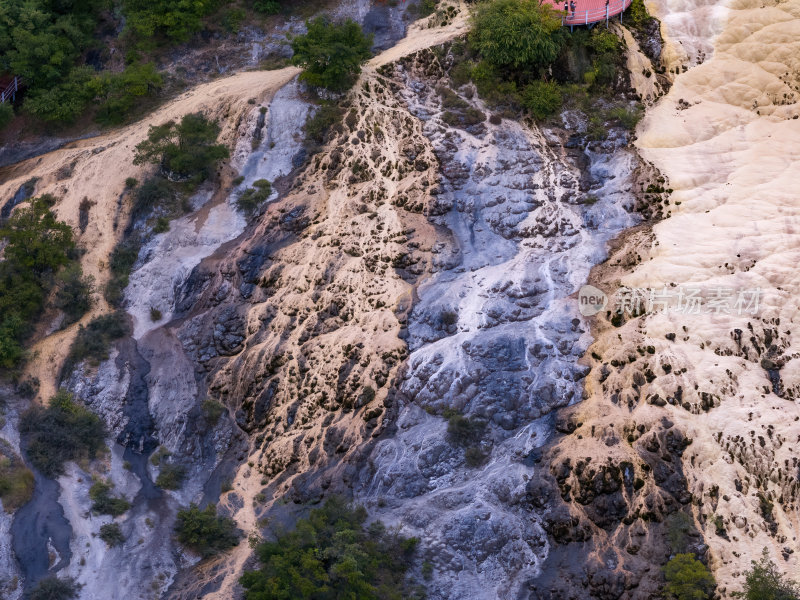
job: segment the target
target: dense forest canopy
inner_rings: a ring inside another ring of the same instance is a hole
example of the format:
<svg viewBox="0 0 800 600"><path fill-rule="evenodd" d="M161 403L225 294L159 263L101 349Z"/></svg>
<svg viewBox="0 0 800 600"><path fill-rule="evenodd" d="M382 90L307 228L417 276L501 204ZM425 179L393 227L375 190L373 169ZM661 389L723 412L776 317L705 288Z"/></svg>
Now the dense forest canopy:
<svg viewBox="0 0 800 600"><path fill-rule="evenodd" d="M89 109L101 124L115 124L124 120L141 98L155 94L165 82L152 63L153 58L172 45L185 42L208 25L219 12L234 12L243 16L248 11L258 15L276 14L296 7L299 3L286 0L24 0L0 0L0 75L15 75L23 78L25 89L22 102L16 109L45 122L72 122ZM0 128L8 124L14 114L5 103L0 111ZM109 46L114 46L117 58L109 62Z"/></svg>

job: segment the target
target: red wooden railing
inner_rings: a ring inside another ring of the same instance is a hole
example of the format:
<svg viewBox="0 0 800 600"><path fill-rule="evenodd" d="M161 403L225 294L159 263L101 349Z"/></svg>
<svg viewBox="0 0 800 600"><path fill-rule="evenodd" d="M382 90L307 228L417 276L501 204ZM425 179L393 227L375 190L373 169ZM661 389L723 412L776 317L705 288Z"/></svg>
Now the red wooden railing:
<svg viewBox="0 0 800 600"><path fill-rule="evenodd" d="M576 7L576 11L572 12L569 1L567 5L568 9L564 14L564 2L556 0L544 0L544 1L563 13L562 20L562 24L566 26L583 25L587 25L604 21L608 22L611 17L622 14L630 5L633 0L609 0L607 4L605 0L574 0Z"/></svg>
<svg viewBox="0 0 800 600"><path fill-rule="evenodd" d="M21 83L20 77L15 76L5 87L0 93L0 103L4 103L10 100L13 101Z"/></svg>

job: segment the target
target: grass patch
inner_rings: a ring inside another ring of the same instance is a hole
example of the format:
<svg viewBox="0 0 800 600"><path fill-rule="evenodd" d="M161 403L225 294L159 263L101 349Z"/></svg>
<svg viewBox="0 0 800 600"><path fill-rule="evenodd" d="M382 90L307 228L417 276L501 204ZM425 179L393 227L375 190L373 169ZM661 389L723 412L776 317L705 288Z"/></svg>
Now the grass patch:
<svg viewBox="0 0 800 600"><path fill-rule="evenodd" d="M34 487L34 477L32 472L27 468L22 460L4 440L0 440L0 495L5 511L11 513L28 502L32 496Z"/></svg>

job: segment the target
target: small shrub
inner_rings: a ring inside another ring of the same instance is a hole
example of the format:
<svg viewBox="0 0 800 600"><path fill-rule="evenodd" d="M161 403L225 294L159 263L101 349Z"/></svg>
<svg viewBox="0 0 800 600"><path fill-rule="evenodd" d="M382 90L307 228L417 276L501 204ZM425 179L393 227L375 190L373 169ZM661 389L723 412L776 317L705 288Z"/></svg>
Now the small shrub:
<svg viewBox="0 0 800 600"><path fill-rule="evenodd" d="M344 114L344 109L337 104L327 103L323 103L313 115L308 118L305 125L306 143L306 147L311 153L318 151L319 147L328 141L329 134L334 128L334 126L340 123Z"/></svg>
<svg viewBox="0 0 800 600"><path fill-rule="evenodd" d="M238 196L236 203L239 210L248 215L252 215L264 201L266 201L272 193L272 188L270 182L265 179L259 179L253 183L253 187L245 190Z"/></svg>
<svg viewBox="0 0 800 600"><path fill-rule="evenodd" d="M170 220L166 217L159 217L156 221L153 229L154 233L158 234L168 232L170 229Z"/></svg>
<svg viewBox="0 0 800 600"><path fill-rule="evenodd" d="M104 291L105 298L114 308L121 308L124 297L124 291L128 284L130 273L138 257L140 246L134 239L129 241L118 244L112 252L109 264L111 275Z"/></svg>
<svg viewBox="0 0 800 600"><path fill-rule="evenodd" d="M150 463L154 466L158 466L162 460L170 456L171 454L167 448L162 445L151 455L150 459Z"/></svg>
<svg viewBox="0 0 800 600"><path fill-rule="evenodd" d="M71 578L60 579L55 576L47 576L39 581L29 594L28 600L71 600L77 597L81 586Z"/></svg>
<svg viewBox="0 0 800 600"><path fill-rule="evenodd" d="M131 217L134 220L139 219L150 213L157 207L168 201L172 200L173 196L173 192L167 180L162 177L154 176L149 178L137 189Z"/></svg>
<svg viewBox="0 0 800 600"><path fill-rule="evenodd" d="M124 312L118 311L113 313L96 317L85 327L81 325L71 347L62 371L62 378L70 373L75 366L85 359L94 367L104 360L108 359L109 353L109 348L113 342L124 337L129 333L127 317Z"/></svg>
<svg viewBox="0 0 800 600"><path fill-rule="evenodd" d="M161 311L155 307L150 307L150 317L152 322L157 322L161 320L163 315Z"/></svg>
<svg viewBox="0 0 800 600"><path fill-rule="evenodd" d="M255 0L253 3L253 9L257 12L267 15L273 15L281 13L281 7L280 3L276 0Z"/></svg>
<svg viewBox="0 0 800 600"><path fill-rule="evenodd" d="M162 489L173 490L178 490L182 485L187 473L186 467L182 465L171 463L162 463L155 484Z"/></svg>
<svg viewBox="0 0 800 600"><path fill-rule="evenodd" d="M667 538L670 548L673 553L681 553L686 551L688 538L691 532L695 529L692 517L683 512L678 511L670 514L665 520Z"/></svg>
<svg viewBox="0 0 800 600"><path fill-rule="evenodd" d="M531 113L537 120L542 120L557 112L561 108L562 102L562 97L561 92L557 84L553 82L533 81L525 86L522 93L522 103Z"/></svg>
<svg viewBox="0 0 800 600"><path fill-rule="evenodd" d="M54 298L54 305L65 313L63 325L67 326L76 322L92 308L92 296L94 285L94 278L90 276L84 276L80 264L76 262L62 270L57 276L56 291Z"/></svg>
<svg viewBox="0 0 800 600"><path fill-rule="evenodd" d="M473 418L468 418L460 414L449 415L447 433L451 442L461 446L469 446L478 443L486 427L486 422Z"/></svg>
<svg viewBox="0 0 800 600"><path fill-rule="evenodd" d="M118 523L108 523L110 524L105 524L100 527L99 536L107 545L109 547L113 547L124 544L125 540L120 527Z"/></svg>
<svg viewBox="0 0 800 600"><path fill-rule="evenodd" d="M89 495L93 502L92 510L99 514L107 514L115 517L124 514L130 507L130 503L124 498L115 497L111 495L112 485L106 481L98 480L92 486L89 491Z"/></svg>
<svg viewBox="0 0 800 600"><path fill-rule="evenodd" d="M20 431L27 436L27 455L35 467L48 477L56 477L64 472L64 463L82 458L93 459L104 446L105 428L101 420L89 410L73 401L72 395L62 389L53 396L47 408L33 407L23 414L20 423Z"/></svg>
<svg viewBox="0 0 800 600"><path fill-rule="evenodd" d="M565 36L559 14L548 5L542 5L535 0L495 0L494 2L481 4L475 14L471 44L491 64L503 69L544 68L557 58L565 40Z"/></svg>
<svg viewBox="0 0 800 600"><path fill-rule="evenodd" d="M485 463L485 462L488 457L488 455L482 451L479 447L475 446L466 449L465 454L465 461L467 465L472 468L478 467Z"/></svg>
<svg viewBox="0 0 800 600"><path fill-rule="evenodd" d="M193 504L187 509L183 509L178 512L175 530L180 543L204 557L212 556L236 546L239 542L240 536L233 519L217 515L216 505L210 503L203 511Z"/></svg>
<svg viewBox="0 0 800 600"><path fill-rule="evenodd" d="M138 183L137 179L133 177L127 177L125 181L125 186L127 189L131 189L136 187Z"/></svg>
<svg viewBox="0 0 800 600"><path fill-rule="evenodd" d="M212 426L215 426L218 422L221 416L225 413L226 409L224 405L212 399L205 399L202 404L202 409L206 418Z"/></svg>
<svg viewBox="0 0 800 600"><path fill-rule="evenodd" d="M610 118L618 120L627 130L634 130L644 114L641 107L632 108L622 107L616 107L609 112Z"/></svg>

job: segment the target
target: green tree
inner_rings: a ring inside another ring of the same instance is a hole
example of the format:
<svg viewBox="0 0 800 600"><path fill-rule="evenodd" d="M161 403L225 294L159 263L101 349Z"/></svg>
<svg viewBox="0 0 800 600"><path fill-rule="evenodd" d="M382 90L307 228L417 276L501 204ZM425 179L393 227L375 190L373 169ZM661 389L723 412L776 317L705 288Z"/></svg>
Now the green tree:
<svg viewBox="0 0 800 600"><path fill-rule="evenodd" d="M159 126L151 126L147 139L136 146L134 164L154 163L161 165L163 171L174 176L202 181L207 178L218 161L228 157L229 153L226 147L216 142L220 129L217 123L208 119L200 113L185 115L179 124L171 121Z"/></svg>
<svg viewBox="0 0 800 600"><path fill-rule="evenodd" d="M482 4L475 13L471 43L486 60L498 67L508 69L535 69L545 67L551 63L558 57L565 39L560 16L547 5L541 5L535 0L498 0Z"/></svg>
<svg viewBox="0 0 800 600"><path fill-rule="evenodd" d="M800 600L800 585L796 582L785 577L777 568L774 562L770 559L768 549L764 548L759 562L753 561L751 569L745 573L744 592L735 594L735 596L747 600Z"/></svg>
<svg viewBox="0 0 800 600"><path fill-rule="evenodd" d="M69 262L68 252L74 248L72 229L65 223L59 221L51 208L56 200L51 196L45 195L31 200L28 206L19 207L0 230L0 238L6 239L7 245L4 251L5 259L17 266L30 271L39 276L49 271L54 271Z"/></svg>
<svg viewBox="0 0 800 600"><path fill-rule="evenodd" d="M126 16L126 28L139 39L145 39L160 35L172 40L182 42L187 41L191 35L202 29L202 18L212 13L218 4L212 0L124 0L123 9Z"/></svg>
<svg viewBox="0 0 800 600"><path fill-rule="evenodd" d="M205 557L209 557L232 548L238 544L240 537L235 522L231 518L218 515L216 505L210 503L203 511L193 504L187 509L180 510L177 516L176 531L179 542Z"/></svg>
<svg viewBox="0 0 800 600"><path fill-rule="evenodd" d="M95 78L88 86L99 105L96 119L100 122L106 124L117 124L122 122L126 116L143 97L151 95L163 85L163 78L156 70L152 63L128 65L122 73L104 73Z"/></svg>
<svg viewBox="0 0 800 600"><path fill-rule="evenodd" d="M55 280L55 275L61 267L68 264L75 248L71 227L57 219L51 208L55 201L51 196L44 196L32 199L26 206L18 207L0 229L0 240L5 240L5 247L2 251L4 260L0 260L0 367L11 368L19 363L23 356L22 342L31 329L33 320L40 314L44 306L45 299Z"/></svg>
<svg viewBox="0 0 800 600"><path fill-rule="evenodd" d="M363 507L350 507L340 498L331 498L320 508L312 510L307 518L298 520L294 531L281 535L274 541L263 543L255 550L262 564L261 570L246 572L240 580L246 591L245 600L269 600L332 599L387 600L405 598L404 577L411 563L417 540L403 538L387 529L380 522L364 527L367 515Z"/></svg>
<svg viewBox="0 0 800 600"><path fill-rule="evenodd" d="M665 592L672 598L676 600L705 600L710 598L715 586L714 578L708 568L691 553L676 554L663 568L666 581Z"/></svg>
<svg viewBox="0 0 800 600"><path fill-rule="evenodd" d="M314 86L341 92L350 88L361 70L361 64L371 56L372 36L364 34L360 26L350 19L338 25L323 17L319 17L306 23L308 33L295 37L292 41L292 48L294 52L292 63L304 68L301 79Z"/></svg>

